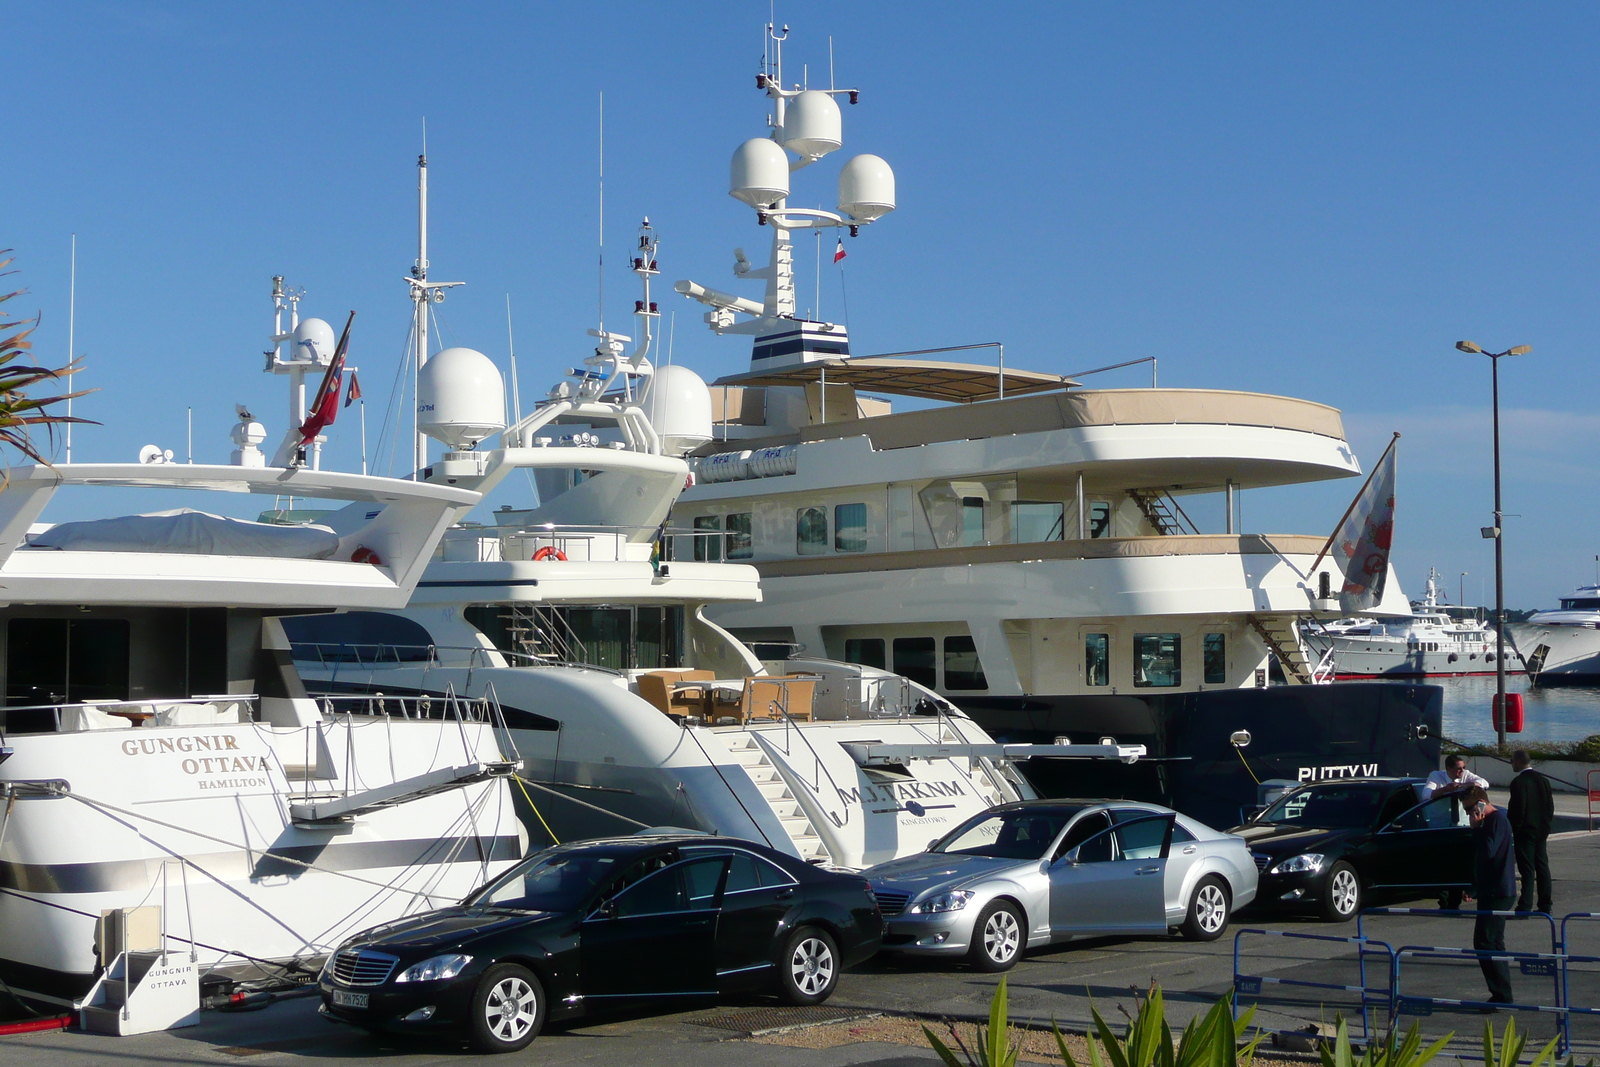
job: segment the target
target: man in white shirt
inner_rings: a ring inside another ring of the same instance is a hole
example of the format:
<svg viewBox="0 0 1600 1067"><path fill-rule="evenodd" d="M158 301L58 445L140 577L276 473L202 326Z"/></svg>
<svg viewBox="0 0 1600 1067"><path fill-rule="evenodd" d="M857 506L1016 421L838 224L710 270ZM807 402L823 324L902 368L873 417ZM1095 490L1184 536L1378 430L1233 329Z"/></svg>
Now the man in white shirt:
<svg viewBox="0 0 1600 1067"><path fill-rule="evenodd" d="M1464 757L1458 754L1453 754L1445 758L1445 769L1431 773L1426 781L1430 797L1445 793L1461 791L1476 785L1488 790L1489 784L1487 780L1467 769Z"/></svg>

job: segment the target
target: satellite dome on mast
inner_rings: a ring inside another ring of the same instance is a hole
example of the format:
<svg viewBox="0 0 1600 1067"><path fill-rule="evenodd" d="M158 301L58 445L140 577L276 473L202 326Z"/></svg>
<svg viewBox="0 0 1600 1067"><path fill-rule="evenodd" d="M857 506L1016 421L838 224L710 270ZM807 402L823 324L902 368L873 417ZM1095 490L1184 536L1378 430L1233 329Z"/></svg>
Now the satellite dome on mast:
<svg viewBox="0 0 1600 1067"><path fill-rule="evenodd" d="M753 138L743 143L734 153L730 167L730 195L754 208L762 209L789 196L789 161L782 147L768 138Z"/></svg>
<svg viewBox="0 0 1600 1067"><path fill-rule="evenodd" d="M842 147L842 119L840 109L830 93L818 90L806 90L788 102L783 122L783 147L810 161L814 161Z"/></svg>
<svg viewBox="0 0 1600 1067"><path fill-rule="evenodd" d="M453 450L470 450L480 441L505 428L504 386L500 373L492 361L482 353L462 346L440 351L422 366L418 380L418 428L421 433L440 441Z"/></svg>
<svg viewBox="0 0 1600 1067"><path fill-rule="evenodd" d="M332 361L336 346L336 335L331 325L323 319L313 317L301 320L293 331L291 359L297 361L313 361L323 367Z"/></svg>
<svg viewBox="0 0 1600 1067"><path fill-rule="evenodd" d="M713 439L713 416L710 390L702 378L692 370L680 365L657 366L641 402L647 418L662 440L662 451L668 456L681 456Z"/></svg>
<svg viewBox="0 0 1600 1067"><path fill-rule="evenodd" d="M892 169L884 159L872 154L862 154L850 159L841 170L839 178L839 210L857 221L869 222L877 219L895 210L895 181Z"/></svg>

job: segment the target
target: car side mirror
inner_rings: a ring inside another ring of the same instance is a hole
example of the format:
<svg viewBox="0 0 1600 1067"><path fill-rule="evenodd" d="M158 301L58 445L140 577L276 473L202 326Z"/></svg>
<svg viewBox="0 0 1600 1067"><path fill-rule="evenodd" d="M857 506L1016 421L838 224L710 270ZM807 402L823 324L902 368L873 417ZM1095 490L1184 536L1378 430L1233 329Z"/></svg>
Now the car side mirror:
<svg viewBox="0 0 1600 1067"><path fill-rule="evenodd" d="M924 851L927 852L931 852L939 842L940 838L937 837L930 840L927 845Z"/></svg>
<svg viewBox="0 0 1600 1067"><path fill-rule="evenodd" d="M617 906L615 900L607 900L598 907L594 912L592 918L614 919L617 914Z"/></svg>
<svg viewBox="0 0 1600 1067"><path fill-rule="evenodd" d="M1403 828L1399 820L1395 820L1386 825L1383 829L1383 832L1400 832Z"/></svg>
<svg viewBox="0 0 1600 1067"><path fill-rule="evenodd" d="M1057 863L1076 866L1080 864L1079 849L1073 848L1057 859Z"/></svg>

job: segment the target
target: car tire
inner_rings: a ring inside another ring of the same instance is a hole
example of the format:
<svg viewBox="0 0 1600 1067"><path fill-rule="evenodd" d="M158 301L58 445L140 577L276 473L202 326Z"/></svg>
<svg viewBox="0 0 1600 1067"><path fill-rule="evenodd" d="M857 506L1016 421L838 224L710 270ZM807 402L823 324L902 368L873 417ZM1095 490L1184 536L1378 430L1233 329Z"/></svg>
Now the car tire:
<svg viewBox="0 0 1600 1067"><path fill-rule="evenodd" d="M1020 958L1026 945L1026 934L1024 922L1016 905L1003 900L996 900L987 905L979 914L973 925L968 956L969 963L976 970L992 973L1010 970Z"/></svg>
<svg viewBox="0 0 1600 1067"><path fill-rule="evenodd" d="M537 977L526 968L513 964L498 964L489 968L480 979L472 997L468 1027L470 1043L478 1052L507 1053L523 1049L540 1033L546 1016L545 992Z"/></svg>
<svg viewBox="0 0 1600 1067"><path fill-rule="evenodd" d="M836 988L840 970L840 956L834 939L825 931L816 927L800 927L786 939L779 961L779 998L786 1003L793 1005L815 1005L827 1000Z"/></svg>
<svg viewBox="0 0 1600 1067"><path fill-rule="evenodd" d="M1345 922L1355 917L1361 909L1363 892L1360 877L1351 865L1343 861L1333 864L1325 881L1322 894L1321 913L1324 920L1330 922Z"/></svg>
<svg viewBox="0 0 1600 1067"><path fill-rule="evenodd" d="M1213 875L1202 879L1192 894L1185 919L1180 928L1180 933L1185 940L1207 942L1217 940L1227 928L1231 914L1231 897L1227 885L1220 877Z"/></svg>

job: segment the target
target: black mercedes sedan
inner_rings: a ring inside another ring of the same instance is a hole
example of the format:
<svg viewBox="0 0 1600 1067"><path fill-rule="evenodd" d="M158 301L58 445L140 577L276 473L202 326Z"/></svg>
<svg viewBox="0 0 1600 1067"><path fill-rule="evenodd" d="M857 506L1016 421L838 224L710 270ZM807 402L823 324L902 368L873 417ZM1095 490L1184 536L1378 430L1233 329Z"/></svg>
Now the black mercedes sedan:
<svg viewBox="0 0 1600 1067"><path fill-rule="evenodd" d="M741 991L771 991L790 1004L818 1004L833 993L841 970L875 954L881 945L882 918L865 878L825 871L756 843L683 833L592 840L542 850L476 891L459 905L413 916L363 932L339 947L318 977L324 1015L372 1030L458 1030L480 1051L507 1052L526 1047L548 1019L570 1018L614 1005L668 1003Z"/></svg>
<svg viewBox="0 0 1600 1067"><path fill-rule="evenodd" d="M1340 922L1354 917L1370 897L1405 898L1436 892L1457 892L1471 886L1471 825L1456 793L1432 796L1425 780L1407 778L1335 779L1310 785L1288 793L1250 821L1229 831L1245 839L1260 873L1255 906L1317 910L1327 921Z"/></svg>

